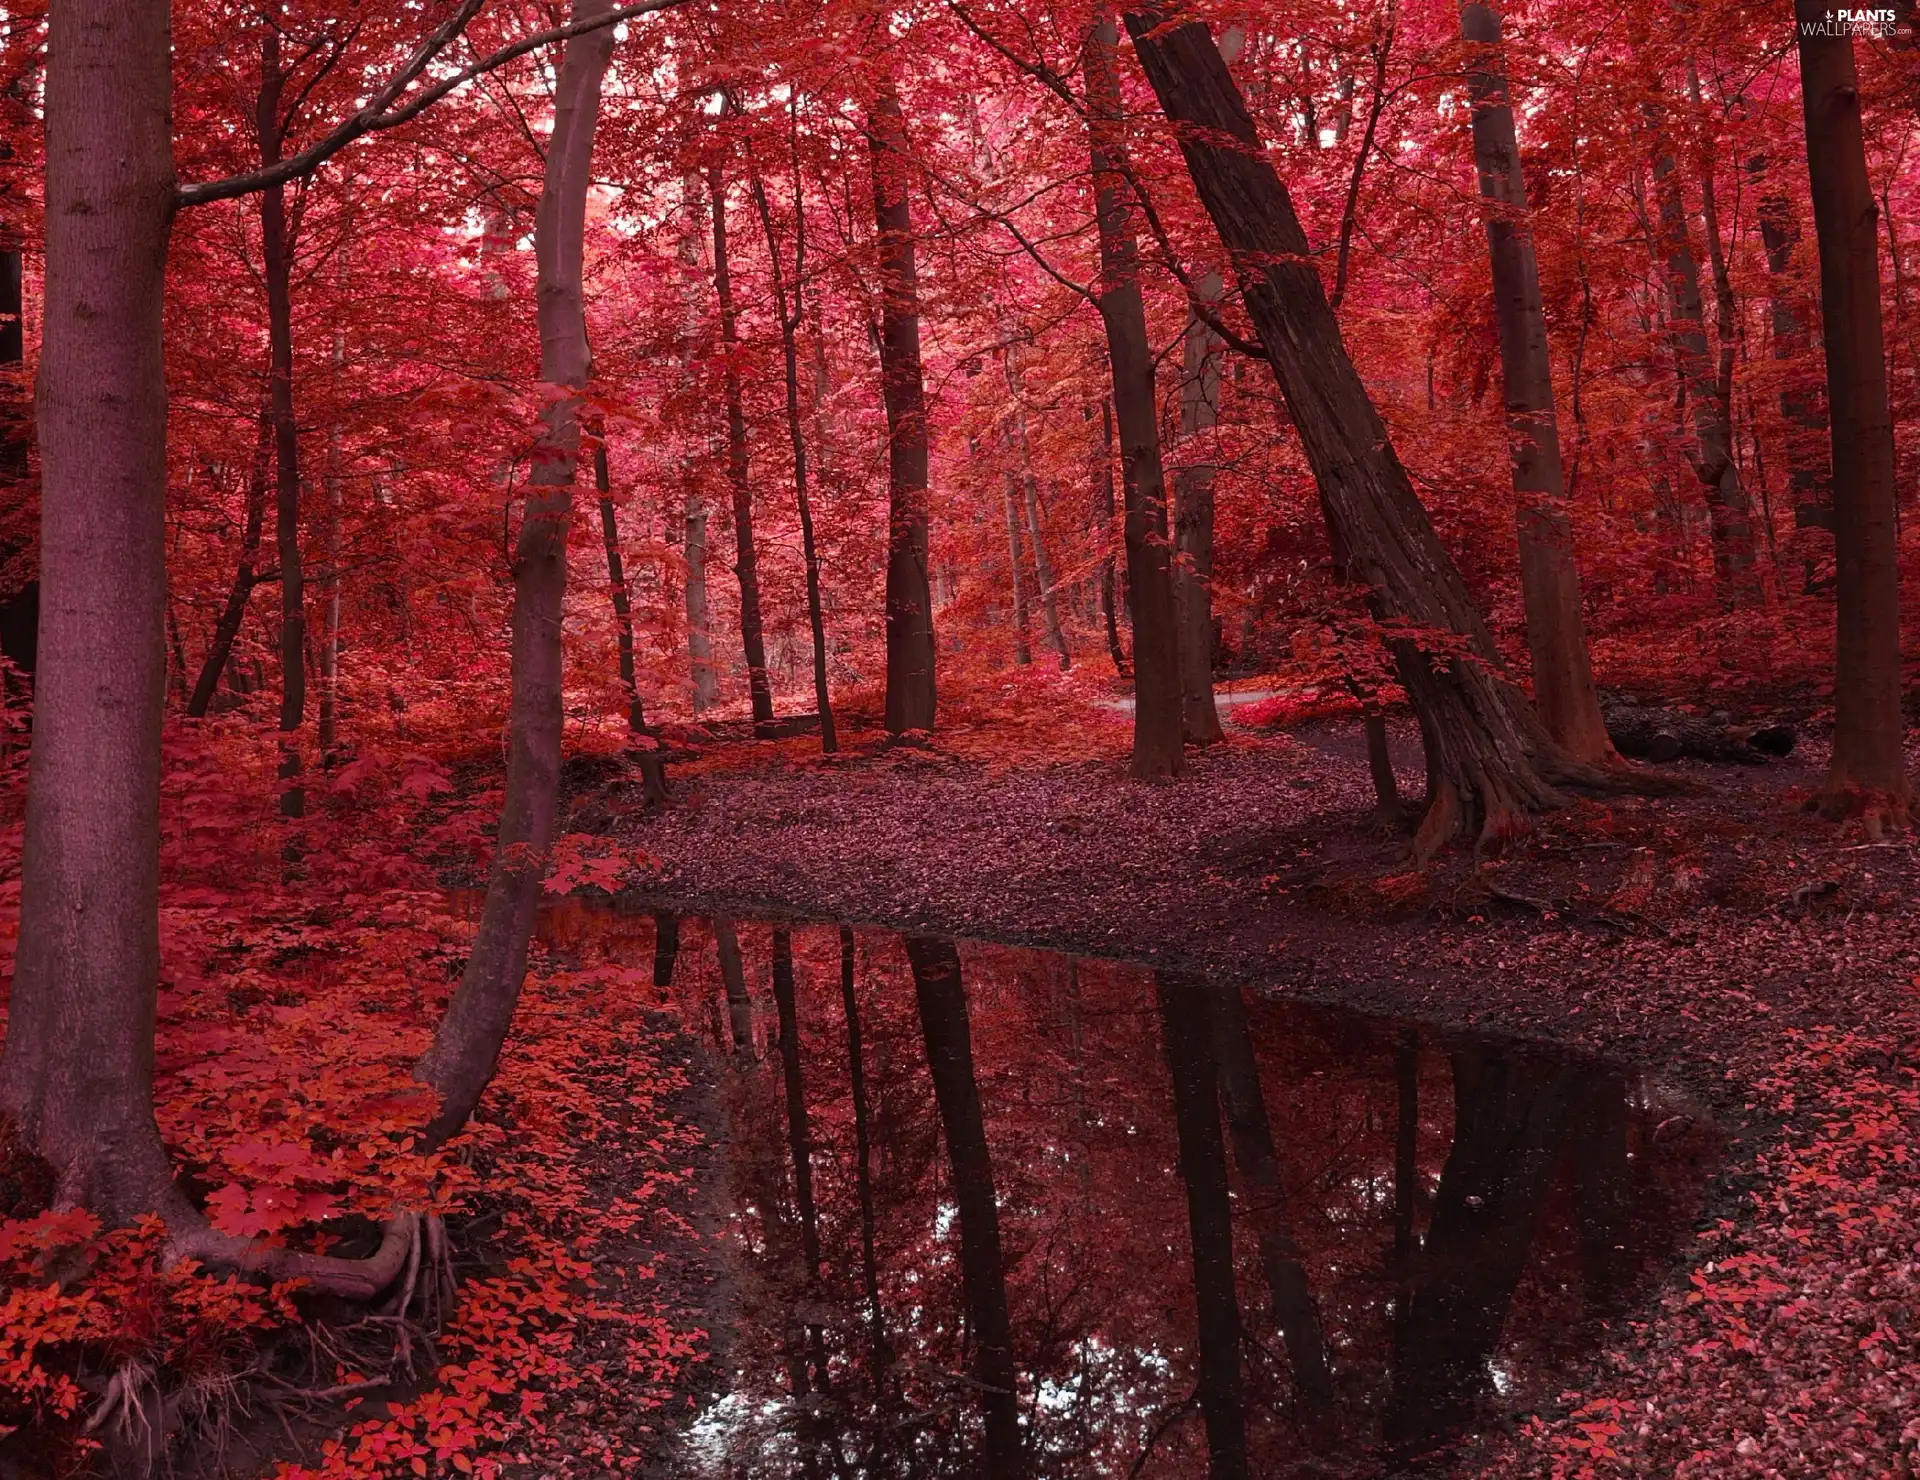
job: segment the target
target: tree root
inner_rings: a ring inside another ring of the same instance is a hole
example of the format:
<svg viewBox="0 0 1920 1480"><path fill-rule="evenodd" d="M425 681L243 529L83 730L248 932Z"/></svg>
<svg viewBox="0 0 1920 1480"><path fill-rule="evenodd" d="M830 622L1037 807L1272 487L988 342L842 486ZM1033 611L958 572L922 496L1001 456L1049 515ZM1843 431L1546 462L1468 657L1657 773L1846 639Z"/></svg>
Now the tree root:
<svg viewBox="0 0 1920 1480"><path fill-rule="evenodd" d="M1889 832L1902 832L1915 823L1912 788L1904 785L1892 790L1861 786L1847 776L1829 777L1825 786L1805 803L1805 809L1830 822L1847 822L1858 818L1869 840L1878 841Z"/></svg>
<svg viewBox="0 0 1920 1480"><path fill-rule="evenodd" d="M378 1249L367 1258L353 1259L314 1254L226 1234L214 1229L197 1210L187 1209L183 1206L167 1218L172 1235L168 1249L169 1263L191 1259L210 1266L274 1282L299 1281L314 1290L368 1303L403 1280L403 1299L398 1308L403 1315L420 1291L420 1275L424 1256L431 1288L423 1293L433 1320L450 1308L453 1281L448 1261L444 1223L437 1215L403 1213L386 1222Z"/></svg>

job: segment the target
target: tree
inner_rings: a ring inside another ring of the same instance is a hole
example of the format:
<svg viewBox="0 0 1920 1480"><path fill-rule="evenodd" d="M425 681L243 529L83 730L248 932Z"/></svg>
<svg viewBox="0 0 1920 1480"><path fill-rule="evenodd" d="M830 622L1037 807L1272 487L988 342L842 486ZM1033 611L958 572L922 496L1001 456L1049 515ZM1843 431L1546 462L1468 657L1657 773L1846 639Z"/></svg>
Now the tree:
<svg viewBox="0 0 1920 1480"><path fill-rule="evenodd" d="M603 26L567 41L556 83L554 120L535 228L541 380L551 391L534 457L514 559L512 689L505 790L485 902L466 971L417 1073L442 1096L428 1136L444 1141L465 1123L490 1077L510 1026L526 970L527 949L555 835L563 728L561 631L567 576L567 542L578 466L584 395L592 370L586 334L583 276L585 218L602 85L614 46L614 30ZM575 20L600 20L612 9L609 0L573 0Z"/></svg>
<svg viewBox="0 0 1920 1480"><path fill-rule="evenodd" d="M736 553L735 571L740 592L739 623L748 674L751 709L756 728L772 725L774 713L765 653L750 474L747 425L744 407L737 311L732 290L726 222L726 193L722 165L716 161L706 169L712 219L715 287L719 306L727 423L727 471L731 491Z"/></svg>
<svg viewBox="0 0 1920 1480"><path fill-rule="evenodd" d="M881 325L879 347L889 446L889 502L885 605L887 670L885 723L893 738L933 730L935 720L935 661L931 587L928 572L928 433L921 359L918 288L909 187L911 155L905 118L897 89L889 77L881 83L867 116L877 237Z"/></svg>
<svg viewBox="0 0 1920 1480"><path fill-rule="evenodd" d="M1468 83L1473 106L1472 127L1480 194L1488 206L1486 229L1491 259L1520 550L1520 572L1536 707L1547 732L1569 754L1586 763L1617 760L1600 711L1587 648L1560 449L1545 315L1528 213L1528 203L1502 55L1500 15L1491 5L1469 0L1461 8L1461 35L1469 46Z"/></svg>
<svg viewBox="0 0 1920 1480"><path fill-rule="evenodd" d="M1207 29L1198 23L1166 24L1156 12L1135 11L1126 20L1149 81L1171 122L1198 192L1233 262L1247 306L1314 472L1329 533L1365 586L1427 740L1437 786L1416 839L1416 853L1426 856L1459 832L1494 840L1523 828L1528 813L1556 803L1555 779L1596 780L1556 746L1502 668L1488 631L1393 450L1390 437L1348 356L1287 190L1260 152L1252 118Z"/></svg>
<svg viewBox="0 0 1920 1480"><path fill-rule="evenodd" d="M1211 597L1215 471L1204 459L1183 465L1176 475L1174 592L1179 635L1183 735L1187 742L1206 746L1224 737L1213 695L1214 619ZM1223 343L1201 317L1197 307L1190 308L1184 339L1180 426L1183 439L1191 442L1202 437L1217 424ZM1200 280L1196 291L1205 302L1217 304L1225 288L1219 273L1209 272Z"/></svg>
<svg viewBox="0 0 1920 1480"><path fill-rule="evenodd" d="M1913 790L1905 769L1899 645L1899 589L1892 424L1881 322L1876 200L1867 174L1852 39L1821 24L1826 14L1809 0L1795 0L1808 164L1820 261L1821 300L1832 452L1836 615L1835 722L1832 764L1817 805L1830 817L1859 813L1872 834L1908 820Z"/></svg>
<svg viewBox="0 0 1920 1480"><path fill-rule="evenodd" d="M1133 632L1134 734L1129 774L1139 780L1175 776L1182 772L1182 697L1165 483L1157 419L1152 352L1148 339L1133 220L1136 208L1125 162L1122 106L1114 62L1118 34L1110 15L1099 15L1087 34L1082 53L1102 269L1097 303L1105 329L1121 453L1129 607Z"/></svg>

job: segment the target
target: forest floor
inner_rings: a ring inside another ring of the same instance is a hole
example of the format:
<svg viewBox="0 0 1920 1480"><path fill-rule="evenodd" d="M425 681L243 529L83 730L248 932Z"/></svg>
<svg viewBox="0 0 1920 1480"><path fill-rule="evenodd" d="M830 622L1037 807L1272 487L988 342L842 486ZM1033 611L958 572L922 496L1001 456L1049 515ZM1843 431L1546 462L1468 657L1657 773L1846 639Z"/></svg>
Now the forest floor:
<svg viewBox="0 0 1920 1480"><path fill-rule="evenodd" d="M1000 759L962 734L926 750L888 748L859 734L839 758L819 758L812 738L716 746L680 775L671 807L642 813L623 784L576 795L569 828L612 834L642 850L639 900L765 919L832 920L969 937L1205 971L1297 998L1580 1046L1645 1065L1711 1104L1729 1144L1686 1277L1624 1329L1558 1411L1465 1456L1465 1469L1504 1473L1749 1475L1913 1474L1920 1440L1920 1190L1907 1149L1919 1127L1920 846L1821 823L1801 809L1827 758L1817 737L1787 761L1756 768L1675 764L1698 794L1574 803L1495 856L1456 853L1414 870L1405 836L1377 828L1358 726L1324 721L1277 735L1231 730L1227 743L1190 755L1185 777L1153 786L1124 780L1124 724L1102 738L1098 760ZM1419 755L1410 726L1397 727L1393 747L1402 765ZM1421 778L1403 773L1402 794L1418 797Z"/></svg>

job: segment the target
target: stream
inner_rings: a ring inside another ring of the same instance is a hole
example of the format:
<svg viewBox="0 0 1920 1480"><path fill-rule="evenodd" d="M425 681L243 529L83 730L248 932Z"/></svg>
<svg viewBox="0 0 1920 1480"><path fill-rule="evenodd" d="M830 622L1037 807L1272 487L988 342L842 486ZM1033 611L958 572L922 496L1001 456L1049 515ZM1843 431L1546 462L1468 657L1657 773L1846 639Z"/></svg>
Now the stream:
<svg viewBox="0 0 1920 1480"><path fill-rule="evenodd" d="M1392 1475L1429 1469L1473 1437L1557 1398L1571 1369L1669 1266L1693 1227L1719 1139L1704 1109L1625 1064L1266 997L1238 986L1108 961L870 930L624 913L566 900L542 919L549 948L651 968L662 999L713 1058L720 1125L710 1222L726 1273L711 1318L713 1379L666 1472L677 1477L1279 1477Z"/></svg>

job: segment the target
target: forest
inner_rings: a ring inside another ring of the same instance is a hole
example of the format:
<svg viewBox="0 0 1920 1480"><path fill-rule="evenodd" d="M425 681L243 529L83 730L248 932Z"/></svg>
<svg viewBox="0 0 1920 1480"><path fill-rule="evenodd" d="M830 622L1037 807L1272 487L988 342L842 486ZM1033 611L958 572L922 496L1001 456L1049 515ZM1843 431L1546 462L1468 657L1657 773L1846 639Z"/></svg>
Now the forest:
<svg viewBox="0 0 1920 1480"><path fill-rule="evenodd" d="M1805 0L1137 0L7 0L0 40L0 1480L64 1477L988 1477L1910 1477L1920 1470L1920 801L1920 45L1913 0L1846 9Z"/></svg>

